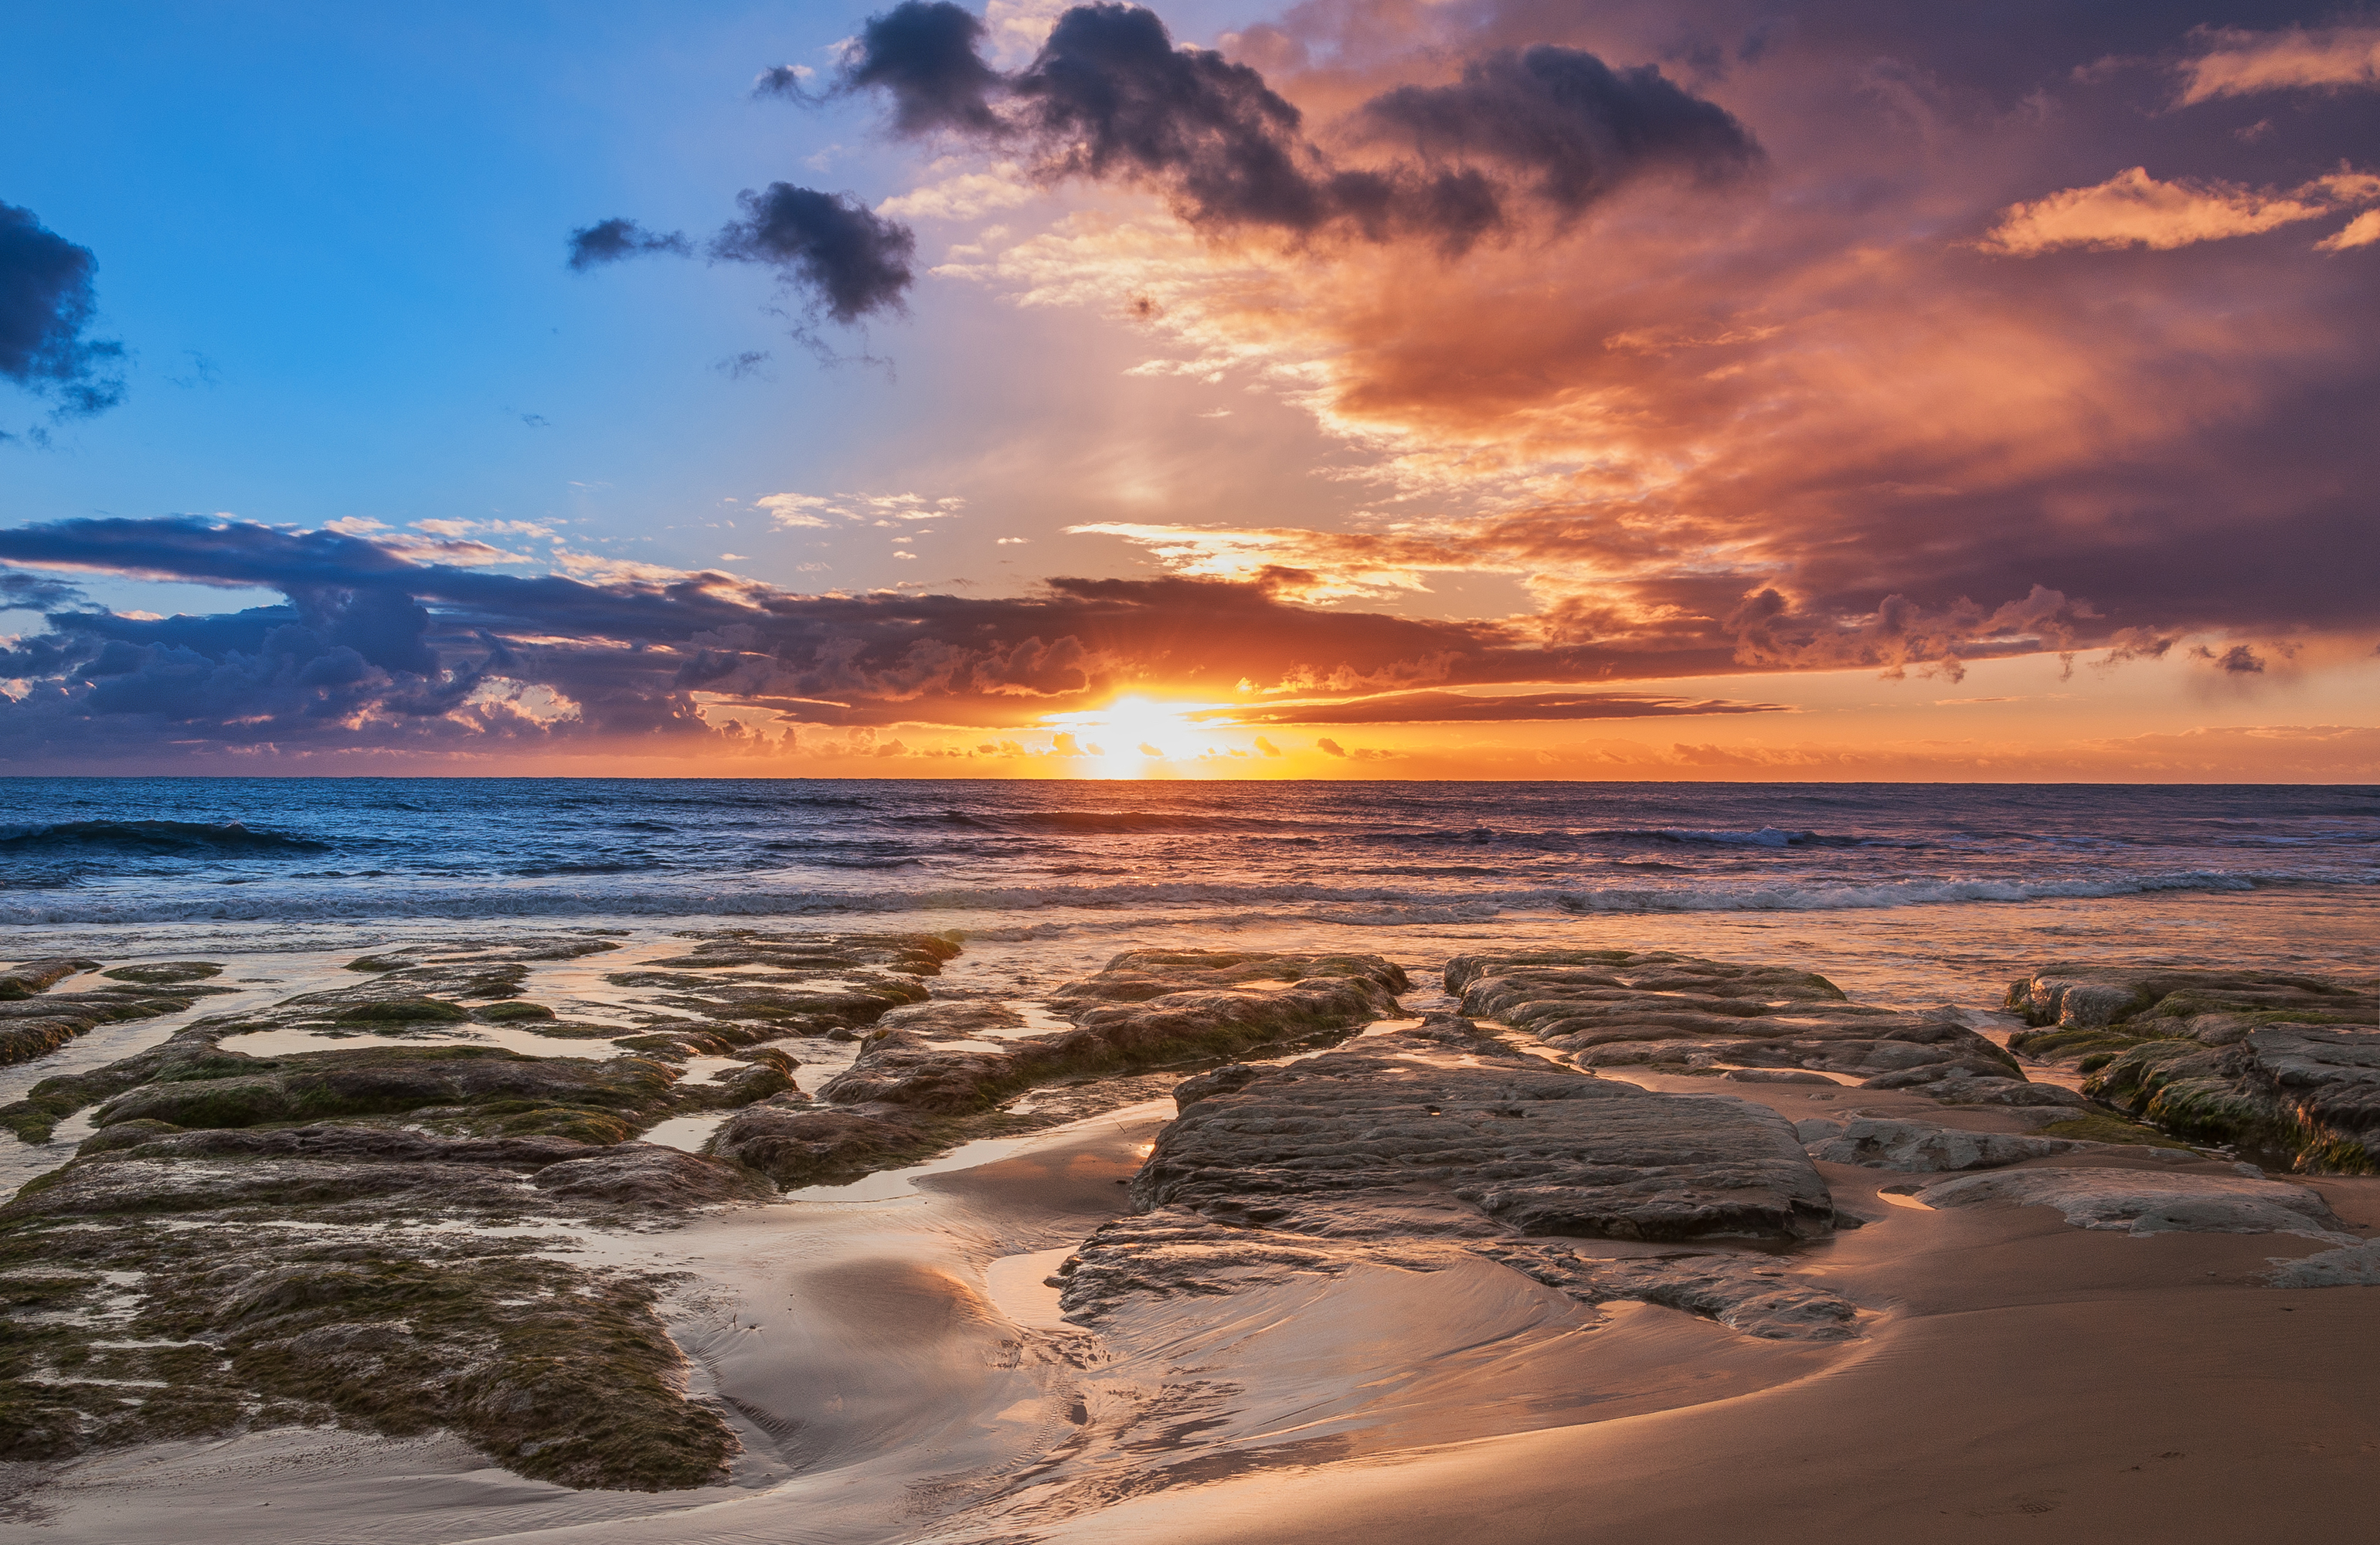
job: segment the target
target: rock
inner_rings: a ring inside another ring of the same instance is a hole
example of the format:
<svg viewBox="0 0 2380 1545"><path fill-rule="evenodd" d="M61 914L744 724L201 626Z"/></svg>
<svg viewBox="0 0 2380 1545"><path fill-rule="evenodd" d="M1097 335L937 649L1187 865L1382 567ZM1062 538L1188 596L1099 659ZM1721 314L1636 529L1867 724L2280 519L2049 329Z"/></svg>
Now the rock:
<svg viewBox="0 0 2380 1545"><path fill-rule="evenodd" d="M843 1183L879 1170L919 1160L960 1140L949 1129L896 1107L877 1105L850 1109L823 1108L802 1102L771 1100L738 1110L719 1128L705 1149L708 1154L753 1169L787 1187Z"/></svg>
<svg viewBox="0 0 2380 1545"><path fill-rule="evenodd" d="M2294 1288L2352 1286L2380 1286L2380 1240L2369 1240L2299 1259L2277 1261L2273 1270L2264 1274L2262 1280L2273 1286Z"/></svg>
<svg viewBox="0 0 2380 1545"><path fill-rule="evenodd" d="M57 958L27 962L0 972L0 1065L37 1058L101 1024L152 1018L186 1009L200 997L230 990L205 986L160 987L138 979L116 985L63 994L50 993L50 987L81 972L98 969L100 962L78 958Z"/></svg>
<svg viewBox="0 0 2380 1545"><path fill-rule="evenodd" d="M152 985L169 985L210 979L221 974L224 968L219 963L200 961L171 961L133 965L104 971L101 974L112 980Z"/></svg>
<svg viewBox="0 0 2380 1545"><path fill-rule="evenodd" d="M0 971L0 1001L18 1000L46 991L67 978L84 972L99 970L101 961L79 958L50 958L24 962Z"/></svg>
<svg viewBox="0 0 2380 1545"><path fill-rule="evenodd" d="M2089 1109L2087 1097L2063 1086L1992 1077L1978 1077L1959 1080L1945 1081L1928 1088L1925 1092L1947 1104L2011 1106L2051 1107L2070 1114Z"/></svg>
<svg viewBox="0 0 2380 1545"><path fill-rule="evenodd" d="M1855 1005L1825 978L1800 970L1732 964L1661 952L1613 950L1542 950L1454 958L1445 969L1446 989L1460 996L1464 1014L1500 1020L1569 1054L1584 1067L1633 1066L1685 1071L1712 1068L1842 1074L1884 1088L1930 1082L1957 1068L1976 1076L2023 1077L2014 1058L1960 1020L1954 1009L1919 1016Z"/></svg>
<svg viewBox="0 0 2380 1545"><path fill-rule="evenodd" d="M1396 994L1410 985L1402 970L1378 957L1144 951L1118 955L1098 976L1062 987L1050 1001L1076 1022L1074 1031L1015 1041L991 1051L941 1046L917 1031L879 1030L851 1067L820 1088L820 1098L836 1104L881 1104L948 1116L982 1110L1026 1087L1087 1073L1125 1072L1195 1059L1233 1056L1256 1046L1320 1032L1342 1032L1394 1011Z"/></svg>
<svg viewBox="0 0 2380 1545"><path fill-rule="evenodd" d="M662 1145L628 1141L587 1157L565 1160L538 1170L533 1182L540 1189L558 1196L633 1206L678 1208L727 1201L766 1200L774 1189L759 1177L730 1166Z"/></svg>
<svg viewBox="0 0 2380 1545"><path fill-rule="evenodd" d="M2101 1100L2185 1136L2241 1148L2300 1172L2365 1174L2380 1168L2380 1025L2278 1023L2258 1025L2210 1045L2191 1035L2143 1039L2113 1057L2087 1085Z"/></svg>
<svg viewBox="0 0 2380 1545"><path fill-rule="evenodd" d="M1925 1173L1987 1168L2064 1153L2093 1146L2057 1139L1971 1131L1908 1121L1855 1117L1834 1132L1805 1140L1809 1155L1817 1161L1913 1173ZM1833 1123L1796 1123L1797 1137L1803 1127L1829 1126Z"/></svg>
<svg viewBox="0 0 2380 1545"><path fill-rule="evenodd" d="M907 1006L890 1010L876 1021L880 1029L911 1032L929 1040L969 1039L995 1032L1024 1028L1025 1017L1006 1003L944 1000Z"/></svg>
<svg viewBox="0 0 2380 1545"><path fill-rule="evenodd" d="M2282 1232L2341 1238L2339 1223L2318 1194L2306 1187L2234 1176L2154 1173L2115 1168L2066 1169L2035 1168L1937 1182L1915 1193L1930 1208L2045 1205L2058 1208L2073 1226L2097 1230L2122 1230L2137 1236L2173 1231L2232 1233Z"/></svg>
<svg viewBox="0 0 2380 1545"><path fill-rule="evenodd" d="M270 1060L227 1056L214 1076L147 1082L103 1104L91 1119L100 1128L126 1120L160 1120L182 1127L247 1127L267 1122L393 1114L435 1107L452 1108L457 1119L468 1119L475 1107L502 1121L542 1110L595 1113L621 1122L669 1111L675 1069L645 1058L537 1058L492 1047L440 1045L417 1047L372 1047L295 1055Z"/></svg>
<svg viewBox="0 0 2380 1545"><path fill-rule="evenodd" d="M2044 965L2009 988L2007 1006L2034 1024L2072 1030L2117 1026L2127 1021L2189 1018L2218 1011L2273 1013L2287 1017L2339 1013L2351 1018L2369 1014L2370 985L2321 977L2259 972L2184 971L2116 966Z"/></svg>
<svg viewBox="0 0 2380 1545"><path fill-rule="evenodd" d="M732 1164L623 1139L666 1116L774 1097L792 1104L789 1056L761 1045L726 1077L687 1084L677 1064L788 1033L856 1026L927 995L919 982L956 948L933 935L735 935L699 944L663 991L737 1009L697 1020L642 1008L654 1055L532 1056L484 1044L338 1045L339 1034L453 1038L476 1024L514 1022L562 1040L621 1031L571 1025L518 996L533 965L615 948L589 936L441 941L358 959L355 984L182 1028L163 1044L91 1071L44 1080L0 1117L37 1141L63 1117L94 1106L98 1129L69 1165L30 1182L0 1213L0 1284L12 1262L41 1261L55 1316L13 1326L9 1359L0 1359L0 1460L234 1430L251 1424L342 1425L400 1435L444 1427L480 1445L508 1469L570 1486L641 1489L698 1486L718 1479L736 1440L714 1409L686 1399L683 1360L652 1311L652 1287L634 1270L545 1260L543 1237L499 1225L557 1218L629 1225L688 1208L764 1200L767 1182ZM19 1001L17 1007L131 1018L164 997L155 981ZM262 1057L225 1049L245 1032L270 1028L327 1036L327 1050ZM774 973L723 969L756 957Z"/></svg>
<svg viewBox="0 0 2380 1545"><path fill-rule="evenodd" d="M757 1169L787 1186L842 1183L879 1168L917 1161L987 1130L987 1122L1028 1127L1055 1117L1002 1117L993 1107L1025 1090L1094 1074L1114 1076L1229 1055L1292 1039L1342 1034L1395 1009L1395 993L1409 985L1402 971L1380 958L1144 950L1117 956L1099 975L1063 987L1050 1000L1076 1022L1072 1031L1009 1041L993 1047L949 1044L950 1036L1013 1027L986 1010L1023 1022L1011 1009L963 1001L924 1004L886 1014L851 1065L817 1091L827 1109L776 1100L741 1111L716 1132L709 1152Z"/></svg>
<svg viewBox="0 0 2380 1545"><path fill-rule="evenodd" d="M1720 1076L1726 1080L1754 1083L1786 1084L1812 1084L1839 1088L1839 1081L1820 1073L1802 1071L1761 1068L1732 1068Z"/></svg>
<svg viewBox="0 0 2380 1545"><path fill-rule="evenodd" d="M1824 1235L1834 1218L1831 1198L1786 1122L1764 1107L1726 1096L1667 1095L1565 1069L1508 1047L1468 1020L1444 1015L1415 1027L1376 1031L1321 1054L1270 1068L1230 1067L1195 1081L1130 1188L1135 1216L1105 1225L1082 1248L1061 1298L1070 1315L1106 1314L1135 1294L1214 1293L1291 1272L1336 1272L1360 1261L1432 1271L1465 1249L1501 1261L1589 1303L1633 1297L1729 1319L1754 1334L1843 1335L1854 1311L1830 1294L1793 1280L1773 1258L1679 1251L1652 1265L1616 1266L1535 1241L1560 1236L1638 1241L1796 1240Z"/></svg>
<svg viewBox="0 0 2380 1545"><path fill-rule="evenodd" d="M1839 1340L1857 1336L1857 1307L1828 1289L1795 1275L1786 1261L1762 1255L1686 1253L1599 1261L1557 1247L1490 1245L1474 1249L1587 1303L1640 1300L1705 1316L1746 1334L1766 1339Z"/></svg>
<svg viewBox="0 0 2380 1545"><path fill-rule="evenodd" d="M1263 1068L1237 1063L1182 1080L1172 1092L1178 1112L1197 1101L1212 1096L1235 1092L1263 1075Z"/></svg>
<svg viewBox="0 0 2380 1545"><path fill-rule="evenodd" d="M1430 1213L1438 1227L1661 1241L1712 1236L1784 1239L1824 1234L1833 1216L1830 1197L1781 1117L1744 1102L1704 1096L1657 1095L1630 1084L1576 1075L1506 1051L1492 1066L1430 1067L1402 1036L1386 1035L1267 1071L1237 1091L1195 1101L1163 1132L1131 1189L1136 1207L1187 1206L1207 1215L1263 1225L1342 1231L1375 1208L1399 1217Z"/></svg>

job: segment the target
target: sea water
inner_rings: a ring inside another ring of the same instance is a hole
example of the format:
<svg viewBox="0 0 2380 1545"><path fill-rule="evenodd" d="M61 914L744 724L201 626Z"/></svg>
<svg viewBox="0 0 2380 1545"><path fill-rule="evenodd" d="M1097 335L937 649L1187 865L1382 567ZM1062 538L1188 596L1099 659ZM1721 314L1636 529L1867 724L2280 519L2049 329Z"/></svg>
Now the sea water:
<svg viewBox="0 0 2380 1545"><path fill-rule="evenodd" d="M0 957L79 953L110 960L268 955L313 963L425 934L595 927L625 940L723 926L955 931L969 951L953 972L1038 984L1134 946L1375 950L1427 972L1455 953L1512 943L1614 945L1804 963L1874 998L1995 1003L2010 972L2046 959L2095 959L2362 971L2380 965L2380 792L2369 788L1333 782L1031 782L776 779L0 779Z"/></svg>

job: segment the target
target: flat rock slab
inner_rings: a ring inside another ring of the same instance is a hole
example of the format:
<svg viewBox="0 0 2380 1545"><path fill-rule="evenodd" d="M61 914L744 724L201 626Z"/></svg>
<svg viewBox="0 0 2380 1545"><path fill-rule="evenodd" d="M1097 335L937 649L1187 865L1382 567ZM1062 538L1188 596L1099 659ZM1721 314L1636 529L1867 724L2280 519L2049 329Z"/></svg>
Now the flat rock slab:
<svg viewBox="0 0 2380 1545"><path fill-rule="evenodd" d="M1825 977L1793 968L1746 965L1671 954L1609 949L1531 951L1455 957L1445 968L1445 989L1461 996L1463 1012L1520 1028L1585 1067L1641 1066L1662 1071L1785 1070L1839 1074L1880 1088L1929 1086L1957 1078L2023 1081L2016 1060L1947 1008L1936 1014L1910 1014L1853 1004Z"/></svg>
<svg viewBox="0 0 2380 1545"><path fill-rule="evenodd" d="M1292 1273L1336 1273L1360 1262L1432 1271L1467 1255L1485 1255L1586 1303L1634 1298L1708 1315L1753 1335L1828 1340L1855 1334L1856 1309L1769 1255L1727 1253L1718 1240L1790 1242L1826 1234L1834 1220L1832 1199L1788 1123L1767 1107L1723 1096L1664 1094L1570 1070L1512 1049L1463 1020L1449 1016L1380 1028L1319 1055L1269 1067L1230 1066L1179 1085L1180 1117L1163 1129L1131 1189L1136 1215L1103 1225L1060 1273L1067 1312L1095 1318L1135 1294L1221 1293ZM1700 1243L1702 1247L1616 1261L1550 1242L1559 1237Z"/></svg>
<svg viewBox="0 0 2380 1545"><path fill-rule="evenodd" d="M1429 1212L1475 1231L1659 1241L1718 1236L1786 1240L1825 1233L1833 1218L1831 1197L1784 1118L1762 1106L1725 1097L1657 1094L1628 1083L1583 1076L1508 1051L1459 1020L1431 1020L1439 1033L1376 1036L1265 1072L1238 1089L1195 1101L1162 1132L1131 1194L1143 1208L1174 1205L1273 1227L1296 1217L1317 1232L1360 1232L1368 1214L1397 1220Z"/></svg>
<svg viewBox="0 0 2380 1545"><path fill-rule="evenodd" d="M2268 1285L2279 1287L2306 1288L2346 1286L2380 1286L2380 1240L2372 1240L2290 1261L2278 1261L2263 1278Z"/></svg>
<svg viewBox="0 0 2380 1545"><path fill-rule="evenodd" d="M2168 1232L2256 1233L2277 1232L2351 1239L2319 1195L2304 1186L2238 1176L2161 1174L2131 1170L2038 1168L1966 1177L1930 1185L1916 1193L1919 1201L1935 1208L2043 1205L2058 1208L2070 1225L2085 1229L2122 1231L2140 1236Z"/></svg>

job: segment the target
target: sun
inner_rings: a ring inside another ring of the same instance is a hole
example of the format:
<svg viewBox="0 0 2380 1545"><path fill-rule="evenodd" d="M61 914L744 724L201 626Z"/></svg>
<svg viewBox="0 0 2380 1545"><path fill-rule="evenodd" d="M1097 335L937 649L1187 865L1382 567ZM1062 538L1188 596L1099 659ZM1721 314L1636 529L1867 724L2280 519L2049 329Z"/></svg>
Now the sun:
<svg viewBox="0 0 2380 1545"><path fill-rule="evenodd" d="M1043 723L1074 736L1087 756L1098 758L1102 765L1095 777L1142 777L1148 764L1196 755L1195 728L1185 717L1186 705L1165 704L1137 695L1126 695L1099 709L1044 716Z"/></svg>

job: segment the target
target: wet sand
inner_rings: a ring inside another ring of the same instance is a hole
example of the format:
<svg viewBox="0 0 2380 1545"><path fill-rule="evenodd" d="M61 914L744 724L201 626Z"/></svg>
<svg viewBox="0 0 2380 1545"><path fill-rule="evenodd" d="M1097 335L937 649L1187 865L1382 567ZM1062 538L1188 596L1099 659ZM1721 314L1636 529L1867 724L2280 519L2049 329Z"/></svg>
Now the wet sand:
<svg viewBox="0 0 2380 1545"><path fill-rule="evenodd" d="M2380 1448L2378 1288L2281 1291L2256 1281L2271 1264L2336 1246L2306 1236L2088 1232L2046 1206L1936 1212L1889 1192L1932 1177L1821 1164L1839 1207L1862 1224L1794 1253L1796 1268L1862 1308L1856 1340L1764 1341L1685 1312L1631 1301L1592 1307L1479 1256L1430 1272L1370 1263L1220 1293L1135 1300L1089 1329L1062 1321L1048 1274L1095 1226L1126 1210L1125 1186L1174 1107L1161 1099L1025 1136L974 1142L929 1163L657 1227L545 1227L574 1261L671 1274L666 1322L688 1359L688 1393L724 1412L744 1446L724 1483L673 1493L575 1491L506 1473L463 1442L288 1429L103 1453L68 1463L0 1509L0 1524L67 1542L346 1541L412 1545L504 1539L609 1545L772 1540L1013 1545L1032 1541L1402 1541L1766 1539L1998 1540L2030 1531L2119 1541L2277 1541L2359 1534ZM1794 1119L1862 1114L2006 1133L2028 1129L2010 1111L1945 1106L1917 1092L1717 1080L1610 1068L1604 1074L1664 1092L1734 1095ZM2380 1178L2309 1179L2361 1238L2380 1225ZM572 963L541 979L601 1009L597 966ZM324 956L274 974L274 996L337 970ZM68 1056L167 1031L170 1020L97 1032ZM2007 1166L2173 1167L2123 1153ZM963 984L1016 963L986 950L952 973ZM649 939L598 963L608 970L676 945ZM1406 996L1406 1013L1451 1002L1427 987ZM55 1165L79 1132L25 1155Z"/></svg>
<svg viewBox="0 0 2380 1545"><path fill-rule="evenodd" d="M1165 1112L1140 1108L1041 1133L989 1163L909 1177L905 1196L746 1208L665 1231L586 1234L589 1255L691 1274L672 1307L672 1330L747 1445L729 1484L682 1493L576 1492L496 1471L462 1443L290 1430L107 1454L70 1466L14 1518L54 1541L314 1540L600 1542L993 1540L1411 1542L1716 1538L2002 1539L2022 1529L2107 1539L2240 1541L2348 1532L2366 1513L2380 1425L2368 1395L2380 1373L2372 1288L2286 1292L2252 1285L2268 1261L2327 1248L2303 1237L2086 1233L2046 1207L1949 1213L1888 1205L1891 1172L1823 1166L1840 1201L1867 1223L1809 1252L1803 1268L1875 1311L1856 1342L1766 1343L1648 1304L1585 1308L1489 1261L1432 1273L1379 1269L1139 1309L1093 1334L1054 1320L1054 1295L1012 1262L1065 1248L1123 1205L1123 1188ZM2380 1219L2380 1179L2313 1182L2360 1234ZM1820 1107L1800 1088L1749 1092L1791 1115Z"/></svg>

